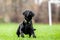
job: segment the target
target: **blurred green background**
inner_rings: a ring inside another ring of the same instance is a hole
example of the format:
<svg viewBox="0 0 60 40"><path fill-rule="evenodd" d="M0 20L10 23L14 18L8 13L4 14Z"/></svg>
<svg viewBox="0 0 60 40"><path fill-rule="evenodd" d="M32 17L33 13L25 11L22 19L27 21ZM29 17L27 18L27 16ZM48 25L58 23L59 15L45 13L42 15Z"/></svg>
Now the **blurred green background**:
<svg viewBox="0 0 60 40"><path fill-rule="evenodd" d="M48 1L50 0L0 0L0 40L60 40L60 4L59 3L57 4L52 3L51 5L52 17L52 24L53 22L52 26L49 26L49 21L48 8L49 10L48 5ZM35 31L37 38L32 38L34 37L28 38L28 35L25 35L25 38L21 38L21 37L18 38L16 34L17 29L19 24L20 23L24 20L24 16L21 14L26 10L28 10L26 9L31 10L35 13L35 15L32 20L33 22L33 27L36 28L36 31Z"/></svg>

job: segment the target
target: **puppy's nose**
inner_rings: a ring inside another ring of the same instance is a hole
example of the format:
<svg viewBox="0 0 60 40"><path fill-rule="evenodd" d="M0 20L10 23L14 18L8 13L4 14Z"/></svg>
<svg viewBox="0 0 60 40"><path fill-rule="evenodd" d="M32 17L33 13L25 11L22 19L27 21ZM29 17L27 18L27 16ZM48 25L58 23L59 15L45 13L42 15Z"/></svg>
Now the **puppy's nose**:
<svg viewBox="0 0 60 40"><path fill-rule="evenodd" d="M28 18L28 14L27 12L27 16Z"/></svg>
<svg viewBox="0 0 60 40"><path fill-rule="evenodd" d="M29 11L27 14L27 18L29 15Z"/></svg>

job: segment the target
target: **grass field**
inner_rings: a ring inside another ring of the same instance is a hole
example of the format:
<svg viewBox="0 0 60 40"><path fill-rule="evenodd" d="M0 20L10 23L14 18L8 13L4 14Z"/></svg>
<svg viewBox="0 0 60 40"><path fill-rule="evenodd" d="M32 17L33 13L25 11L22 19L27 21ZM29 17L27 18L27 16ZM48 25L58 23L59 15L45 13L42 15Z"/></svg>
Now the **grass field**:
<svg viewBox="0 0 60 40"><path fill-rule="evenodd" d="M47 24L36 24L32 25L34 26L35 29L36 27L36 31L35 31L37 38L36 38L31 37L30 39L28 35L25 35L25 38L20 38L22 37L18 38L18 36L17 38L16 31L18 27L18 23L0 23L0 40L60 40L60 24L54 24L51 26L50 26Z"/></svg>

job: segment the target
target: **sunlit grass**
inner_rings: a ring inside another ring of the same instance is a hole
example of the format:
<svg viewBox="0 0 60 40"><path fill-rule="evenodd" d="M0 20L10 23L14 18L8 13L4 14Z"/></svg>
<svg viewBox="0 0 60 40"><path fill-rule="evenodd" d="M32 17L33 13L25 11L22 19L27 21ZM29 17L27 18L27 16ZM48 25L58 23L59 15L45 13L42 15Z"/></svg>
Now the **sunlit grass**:
<svg viewBox="0 0 60 40"><path fill-rule="evenodd" d="M50 26L47 24L36 24L32 25L34 26L35 29L36 27L35 35L36 33L37 38L36 38L31 37L30 39L28 35L25 35L25 38L20 38L22 37L18 38L18 36L17 38L16 31L18 27L18 23L0 23L0 40L60 40L60 24L54 24L51 26Z"/></svg>

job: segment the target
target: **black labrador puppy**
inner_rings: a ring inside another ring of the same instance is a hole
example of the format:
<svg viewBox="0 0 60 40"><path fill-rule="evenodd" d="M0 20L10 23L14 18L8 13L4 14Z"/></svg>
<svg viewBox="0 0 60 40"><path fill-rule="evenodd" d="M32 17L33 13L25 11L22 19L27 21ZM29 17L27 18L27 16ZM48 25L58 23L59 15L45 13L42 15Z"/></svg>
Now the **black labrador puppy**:
<svg viewBox="0 0 60 40"><path fill-rule="evenodd" d="M35 30L37 30L33 28L32 22L32 18L34 15L34 13L32 11L28 10L25 11L23 13L25 20L20 24L18 29L17 32L17 34L18 38L21 34L21 37L24 37L24 34L29 34L29 36L30 38L32 34L35 39L36 37L34 31Z"/></svg>

